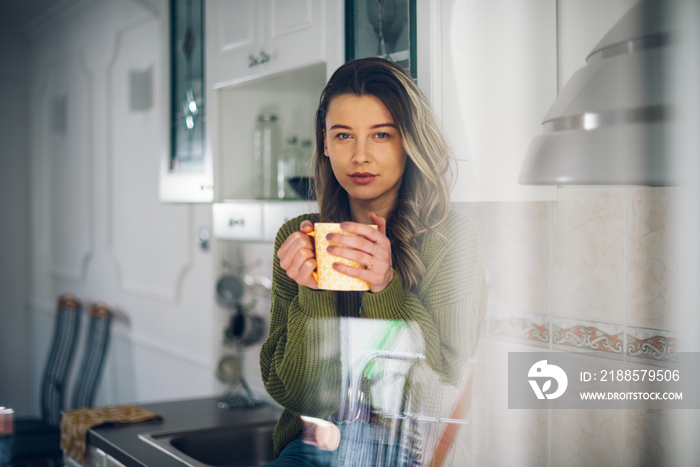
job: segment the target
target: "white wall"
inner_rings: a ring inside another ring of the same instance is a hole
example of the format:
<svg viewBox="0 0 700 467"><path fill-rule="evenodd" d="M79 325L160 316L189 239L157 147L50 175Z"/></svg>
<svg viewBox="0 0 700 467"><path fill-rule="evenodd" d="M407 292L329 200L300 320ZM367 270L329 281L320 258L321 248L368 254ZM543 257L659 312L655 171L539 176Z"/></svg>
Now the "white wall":
<svg viewBox="0 0 700 467"><path fill-rule="evenodd" d="M612 27L639 0L584 0L557 0L557 28L558 54L557 58L559 89L563 87L577 70L585 65L587 57L604 36Z"/></svg>
<svg viewBox="0 0 700 467"><path fill-rule="evenodd" d="M166 35L161 29L161 15L167 15L167 1L153 2L95 0L75 3L68 11L57 13L31 32L29 105L32 252L30 301L33 340L27 339L24 350L34 349L33 374L38 383L50 340L56 296L67 291L75 294L87 305L96 300L105 302L119 315L97 404L137 402L214 394L218 389L213 370L219 346L214 298L214 254L200 249L197 240L198 229L211 226L210 205L160 204L158 197L159 150L168 107L160 90L169 73L161 53ZM129 82L131 73L151 74L152 104L144 110L131 110ZM36 392L30 398L33 405L38 401Z"/></svg>
<svg viewBox="0 0 700 467"><path fill-rule="evenodd" d="M31 363L31 351L27 299L29 287L29 187L27 90L28 63L26 56L28 48L18 35L6 30L0 30L0 93L2 108L0 115L0 313L0 405L14 408L18 412L31 411L32 403L23 396L32 389L31 373L27 371Z"/></svg>

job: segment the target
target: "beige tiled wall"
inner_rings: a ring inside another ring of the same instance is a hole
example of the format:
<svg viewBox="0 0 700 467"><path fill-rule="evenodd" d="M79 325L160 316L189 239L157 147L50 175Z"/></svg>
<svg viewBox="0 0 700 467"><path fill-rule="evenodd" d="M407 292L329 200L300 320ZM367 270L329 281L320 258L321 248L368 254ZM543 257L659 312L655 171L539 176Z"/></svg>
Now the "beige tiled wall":
<svg viewBox="0 0 700 467"><path fill-rule="evenodd" d="M623 436L624 410L603 409L595 410L552 410L550 465L556 466L617 466L622 465L624 452L623 447L624 443Z"/></svg>
<svg viewBox="0 0 700 467"><path fill-rule="evenodd" d="M489 284L489 306L487 323L480 346L481 367L490 389L475 396L476 433L473 438L475 460L489 461L489 465L665 465L673 463L677 437L669 435L671 416L668 411L592 410L521 411L504 409L503 391L507 384L507 371L501 366L513 348L528 351L545 350L592 351L618 359L644 359L651 362L668 358L669 352L681 350L684 336L679 326L678 293L679 252L674 241L679 227L679 198L684 195L680 188L613 187L576 187L558 189L558 201L511 203L458 203L455 208L467 213L476 225Z"/></svg>
<svg viewBox="0 0 700 467"><path fill-rule="evenodd" d="M632 325L665 329L672 329L679 316L678 289L678 246L673 240L679 220L679 202L683 192L682 188L651 189L647 188L630 188L628 192L627 210L628 214L628 263L627 296L629 310L626 322Z"/></svg>
<svg viewBox="0 0 700 467"><path fill-rule="evenodd" d="M482 257L489 283L489 314L539 314L554 318L626 326L628 334L636 335L638 328L666 331L673 336L679 315L677 297L679 252L673 241L679 225L678 199L683 195L682 188L583 187L559 189L556 202L490 203L456 203L455 208L470 215L478 231Z"/></svg>
<svg viewBox="0 0 700 467"><path fill-rule="evenodd" d="M625 466L651 465L656 466L674 466L693 465L697 462L697 458L692 451L688 453L688 446L697 446L697 439L693 439L695 430L688 430L687 427L692 426L696 428L700 423L696 411L634 410L627 410L625 414L626 419L625 442Z"/></svg>
<svg viewBox="0 0 700 467"><path fill-rule="evenodd" d="M603 320L607 322L624 323L625 300L625 189L559 189L559 201L553 204L552 223L552 313L558 316L574 317L589 320Z"/></svg>
<svg viewBox="0 0 700 467"><path fill-rule="evenodd" d="M474 385L472 403L472 418L471 433L473 460L471 465L496 466L527 465L547 465L549 440L549 412L541 410L508 410L508 386L506 378L508 370L508 352L524 352L541 350L525 344L485 338L480 346L474 367Z"/></svg>
<svg viewBox="0 0 700 467"><path fill-rule="evenodd" d="M455 203L455 208L468 214L474 221L479 239L483 262L486 269L490 292L489 299L490 308L503 312L547 313L549 307L550 279L549 268L551 244L550 233L550 203L538 202L510 203L488 202L486 203Z"/></svg>

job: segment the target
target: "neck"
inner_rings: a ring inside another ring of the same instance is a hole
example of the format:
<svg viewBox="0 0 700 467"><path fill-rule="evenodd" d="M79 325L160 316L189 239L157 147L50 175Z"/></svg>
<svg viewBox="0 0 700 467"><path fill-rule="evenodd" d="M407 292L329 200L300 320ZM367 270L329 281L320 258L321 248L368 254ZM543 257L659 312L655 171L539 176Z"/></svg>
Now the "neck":
<svg viewBox="0 0 700 467"><path fill-rule="evenodd" d="M398 198L395 198L391 204L369 201L363 201L351 199L349 200L350 210L352 221L360 223L368 224L372 223L369 218L369 213L374 213L386 219L396 206L398 202Z"/></svg>

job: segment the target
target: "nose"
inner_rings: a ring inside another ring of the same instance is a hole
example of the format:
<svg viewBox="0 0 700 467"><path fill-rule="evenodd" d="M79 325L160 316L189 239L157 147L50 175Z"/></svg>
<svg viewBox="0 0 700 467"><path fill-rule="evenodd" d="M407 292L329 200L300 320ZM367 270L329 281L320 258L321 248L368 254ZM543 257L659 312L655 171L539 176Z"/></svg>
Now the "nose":
<svg viewBox="0 0 700 467"><path fill-rule="evenodd" d="M372 159L370 153L370 149L367 144L364 140L360 140L356 143L355 147L352 160L358 164L365 164L369 163Z"/></svg>

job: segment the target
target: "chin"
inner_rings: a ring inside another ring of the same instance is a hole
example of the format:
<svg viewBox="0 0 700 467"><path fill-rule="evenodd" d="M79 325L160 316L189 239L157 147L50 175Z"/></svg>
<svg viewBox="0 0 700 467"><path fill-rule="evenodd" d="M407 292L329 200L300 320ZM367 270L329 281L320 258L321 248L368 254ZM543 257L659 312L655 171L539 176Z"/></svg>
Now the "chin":
<svg viewBox="0 0 700 467"><path fill-rule="evenodd" d="M354 187L351 189L346 191L349 197L356 200L363 201L370 201L376 199L378 196L375 190L368 189L365 187L360 187L360 190L358 187Z"/></svg>

